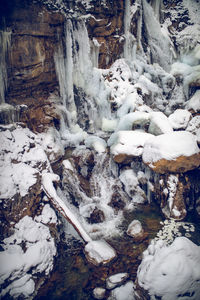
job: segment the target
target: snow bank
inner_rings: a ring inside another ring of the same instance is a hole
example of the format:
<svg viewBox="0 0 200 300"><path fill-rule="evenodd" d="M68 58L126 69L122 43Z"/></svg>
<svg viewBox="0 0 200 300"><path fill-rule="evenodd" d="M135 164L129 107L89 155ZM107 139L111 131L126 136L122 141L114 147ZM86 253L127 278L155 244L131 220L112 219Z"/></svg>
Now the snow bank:
<svg viewBox="0 0 200 300"><path fill-rule="evenodd" d="M154 244L149 245L148 249L143 254L143 259L141 264L138 269L137 276L139 285L149 292L151 299L156 299L153 297L159 297L163 300L189 299L196 300L200 298L200 287L199 283L200 277L200 247L196 245L185 237L178 237L170 246L166 246L160 241Z"/></svg>
<svg viewBox="0 0 200 300"><path fill-rule="evenodd" d="M4 239L4 243L2 245L5 251L0 252L0 284L4 284L5 280L8 284L2 290L0 295L3 296L8 293L15 298L21 294L28 298L33 292L35 288L35 284L33 280L33 274L45 272L45 274L49 274L53 267L53 258L57 252L54 244L54 240L51 236L48 227L33 220L31 217L26 216L15 225L15 231L13 235L8 238Z"/></svg>
<svg viewBox="0 0 200 300"><path fill-rule="evenodd" d="M190 133L185 131L177 131L179 132L174 132L167 134L163 134L159 136L153 136L147 140L144 146L143 156L142 157L144 162L147 163L153 163L158 161L162 159L171 160L173 160L180 156L188 156L188 157L194 154L199 153L199 148L196 141L195 137Z"/></svg>
<svg viewBox="0 0 200 300"><path fill-rule="evenodd" d="M144 145L152 135L144 132L136 131L120 131L118 132L113 134L108 141L108 145L111 146L111 152L113 155L124 154L132 156L141 156L143 152L143 149Z"/></svg>

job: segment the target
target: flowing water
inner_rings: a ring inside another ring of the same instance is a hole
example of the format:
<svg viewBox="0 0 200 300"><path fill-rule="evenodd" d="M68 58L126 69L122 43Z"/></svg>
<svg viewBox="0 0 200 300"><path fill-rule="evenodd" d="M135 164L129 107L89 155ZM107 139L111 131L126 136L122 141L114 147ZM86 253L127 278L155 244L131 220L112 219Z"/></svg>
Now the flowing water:
<svg viewBox="0 0 200 300"><path fill-rule="evenodd" d="M44 300L48 299L57 300L62 299L79 300L94 299L92 296L92 290L96 287L105 287L106 278L114 274L122 272L129 272L129 279L135 281L138 267L142 258L142 253L147 247L151 239L155 237L157 232L161 229L162 225L159 223L162 221L162 217L159 212L159 208L154 204L153 203L143 206L139 206L132 212L126 212L124 215L124 221L121 226L124 232L122 236L115 237L107 241L116 249L118 257L108 265L99 267L89 264L86 259L83 252L83 243L72 238L66 242L62 241L58 250L58 255L56 259L54 269L50 277L41 288L35 300ZM140 220L147 235L146 239L141 242L136 242L125 233L128 226L133 219ZM195 232L192 234L191 239L200 246L200 226L195 226ZM191 213L185 221L193 223L198 221ZM108 297L110 291L107 291L106 298ZM183 236L184 234L184 230L182 230Z"/></svg>

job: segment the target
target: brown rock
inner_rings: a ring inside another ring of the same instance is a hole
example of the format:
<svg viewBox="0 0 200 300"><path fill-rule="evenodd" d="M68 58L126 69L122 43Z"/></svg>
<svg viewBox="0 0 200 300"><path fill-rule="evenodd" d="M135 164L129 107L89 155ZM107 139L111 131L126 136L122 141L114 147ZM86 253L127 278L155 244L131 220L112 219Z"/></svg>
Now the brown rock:
<svg viewBox="0 0 200 300"><path fill-rule="evenodd" d="M196 168L200 166L200 153L197 153L190 156L191 157L184 156L180 156L173 160L170 160L162 159L156 162L150 164L149 167L154 171L161 174L170 173L183 173Z"/></svg>

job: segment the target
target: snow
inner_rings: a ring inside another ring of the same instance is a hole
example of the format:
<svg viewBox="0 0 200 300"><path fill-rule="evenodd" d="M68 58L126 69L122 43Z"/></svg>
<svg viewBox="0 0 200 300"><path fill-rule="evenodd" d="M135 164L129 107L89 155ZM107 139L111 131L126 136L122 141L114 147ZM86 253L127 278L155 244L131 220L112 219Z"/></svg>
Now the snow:
<svg viewBox="0 0 200 300"><path fill-rule="evenodd" d="M56 254L56 250L53 239L50 234L48 227L40 223L34 221L31 217L26 216L18 222L15 226L13 235L5 239L4 240L2 246L5 250L0 252L0 284L8 280L9 285L0 291L2 296L9 292L11 295L16 297L18 294L22 294L26 297L30 296L34 290L34 283L32 274L45 271L46 276L53 269L53 258ZM23 242L26 249L25 253L22 247ZM26 273L31 271L31 274Z"/></svg>
<svg viewBox="0 0 200 300"><path fill-rule="evenodd" d="M115 130L117 126L117 120L115 119L110 120L105 118L104 118L102 120L102 130L106 132L111 132L115 131Z"/></svg>
<svg viewBox="0 0 200 300"><path fill-rule="evenodd" d="M199 153L199 148L196 141L195 137L190 133L185 131L178 131L176 132L169 133L167 134L163 134L158 136L154 136L148 139L144 145L144 149L142 158L145 163L151 163L159 161L160 159L173 160L180 156L188 156L188 157L194 154Z"/></svg>
<svg viewBox="0 0 200 300"><path fill-rule="evenodd" d="M181 129L185 129L187 127L188 123L190 120L192 116L190 112L186 110L182 109L176 109L168 118L170 123L173 128L177 130Z"/></svg>
<svg viewBox="0 0 200 300"><path fill-rule="evenodd" d="M196 245L188 239L184 237L177 237L171 245L167 246L159 241L157 243L149 245L148 249L143 254L143 259L141 264L138 269L137 276L139 285L149 292L152 300L155 297L161 297L162 300L167 300L186 299L184 295L186 294L190 295L190 299L199 299L200 295L200 287L199 283L200 277L200 268L196 268L200 263L200 247Z"/></svg>
<svg viewBox="0 0 200 300"><path fill-rule="evenodd" d="M93 297L96 299L104 299L106 290L104 288L98 287L94 289L93 292Z"/></svg>
<svg viewBox="0 0 200 300"><path fill-rule="evenodd" d="M57 217L55 211L51 208L49 204L46 204L43 208L41 214L41 215L35 217L34 220L37 222L39 222L43 224L57 224Z"/></svg>
<svg viewBox="0 0 200 300"><path fill-rule="evenodd" d="M42 178L42 186L45 192L52 202L53 204L75 228L83 239L85 241L90 243L91 239L79 222L76 217L65 204L59 196L58 196L56 191L53 185L53 182L58 182L59 180L59 176L53 173L43 173Z"/></svg>
<svg viewBox="0 0 200 300"><path fill-rule="evenodd" d="M91 148L89 149L93 149L99 153L102 153L106 151L107 144L104 139L101 138L93 135L94 136L89 136L85 139L85 143L86 147Z"/></svg>
<svg viewBox="0 0 200 300"><path fill-rule="evenodd" d="M102 240L97 240L99 241L91 241L86 245L84 250L87 257L89 261L90 261L96 265L102 264L106 264L116 257L116 253L115 251L106 241Z"/></svg>
<svg viewBox="0 0 200 300"><path fill-rule="evenodd" d="M132 156L141 156L143 152L143 148L147 140L152 137L152 135L144 132L138 131L119 131L111 135L111 136L108 141L108 146L111 146L110 150L113 155L124 154Z"/></svg>
<svg viewBox="0 0 200 300"><path fill-rule="evenodd" d="M107 289L112 289L119 285L127 279L129 275L127 274L129 273L119 273L112 275L107 278L106 281L106 285Z"/></svg>
<svg viewBox="0 0 200 300"><path fill-rule="evenodd" d="M171 126L169 121L167 117L166 117L164 113L160 112L151 112L150 115L150 124L148 130L148 132L154 135L159 135L161 134L173 132L172 126Z"/></svg>
<svg viewBox="0 0 200 300"><path fill-rule="evenodd" d="M189 100L186 104L185 108L186 107L189 110L194 110L192 111L196 112L200 111L200 90L197 90L194 94Z"/></svg>
<svg viewBox="0 0 200 300"><path fill-rule="evenodd" d="M186 129L188 131L195 135L196 138L198 143L200 144L200 116L196 115L198 116L196 116L190 120Z"/></svg>
<svg viewBox="0 0 200 300"><path fill-rule="evenodd" d="M64 169L65 169L69 170L74 171L74 169L70 161L67 159L68 160L63 160L62 164L63 164Z"/></svg>
<svg viewBox="0 0 200 300"><path fill-rule="evenodd" d="M112 290L111 294L108 299L109 300L135 300L134 286L132 281L130 281L126 283L126 284L116 288L113 290Z"/></svg>
<svg viewBox="0 0 200 300"><path fill-rule="evenodd" d="M149 113L136 111L136 112L129 113L122 117L120 120L116 129L116 131L119 131L132 130L133 126L139 125L137 126L142 126L147 125L150 119L150 115Z"/></svg>

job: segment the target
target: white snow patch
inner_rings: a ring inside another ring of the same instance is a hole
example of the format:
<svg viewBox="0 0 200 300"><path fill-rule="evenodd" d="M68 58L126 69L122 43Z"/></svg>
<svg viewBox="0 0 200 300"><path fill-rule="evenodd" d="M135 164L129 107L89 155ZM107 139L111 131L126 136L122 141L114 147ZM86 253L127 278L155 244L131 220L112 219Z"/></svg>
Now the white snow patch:
<svg viewBox="0 0 200 300"><path fill-rule="evenodd" d="M152 299L157 296L162 298L162 300L173 299L173 300L180 299L185 299L184 294L189 294L191 299L195 300L200 298L200 287L199 283L200 277L200 268L198 267L200 264L200 247L196 245L185 237L178 237L170 246L166 246L160 241L154 244L149 245L148 249L143 254L143 259L141 264L138 269L137 276L139 285L149 292Z"/></svg>
<svg viewBox="0 0 200 300"><path fill-rule="evenodd" d="M111 291L111 295L109 296L108 300L135 300L134 285L132 281L130 281L126 283L126 284L116 288L115 289Z"/></svg>
<svg viewBox="0 0 200 300"><path fill-rule="evenodd" d="M194 154L199 153L199 148L196 141L195 137L190 133L186 131L177 131L179 132L174 132L167 134L163 134L158 136L154 136L148 139L145 144L144 146L143 157L143 161L146 163L152 163L157 161L161 159L171 160L175 159L180 156L190 156Z"/></svg>
<svg viewBox="0 0 200 300"><path fill-rule="evenodd" d="M174 111L168 118L171 125L174 129L185 129L187 127L188 123L190 120L192 116L191 113L186 110L182 109L178 109Z"/></svg>

